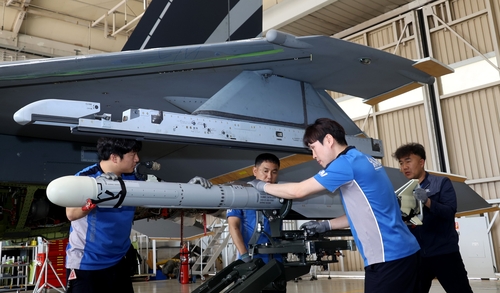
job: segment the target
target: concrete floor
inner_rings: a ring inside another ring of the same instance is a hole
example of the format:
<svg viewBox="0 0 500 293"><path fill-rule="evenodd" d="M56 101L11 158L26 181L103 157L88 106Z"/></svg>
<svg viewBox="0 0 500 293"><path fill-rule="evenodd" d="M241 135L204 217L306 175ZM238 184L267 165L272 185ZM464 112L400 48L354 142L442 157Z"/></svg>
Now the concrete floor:
<svg viewBox="0 0 500 293"><path fill-rule="evenodd" d="M330 279L326 276L318 276L318 280L311 281L308 276L304 276L302 280L295 282L292 281L287 284L287 293L301 293L305 292L328 293L364 293L364 279L361 277L341 277L335 276ZM196 284L181 284L176 280L168 280L152 281L146 281L134 282L134 287L135 293L155 293L159 292L178 293L189 293L202 284L199 280ZM496 280L470 280L471 287L475 293L500 293L500 281ZM434 281L430 293L441 293L445 292L437 281Z"/></svg>
<svg viewBox="0 0 500 293"><path fill-rule="evenodd" d="M325 275L319 275L317 280L310 281L310 275L307 275L297 282L291 281L287 283L287 293L301 293L305 292L326 293L364 293L364 280L362 275L332 275L330 279ZM180 284L178 280L174 279L170 280L150 280L148 281L137 279L133 283L135 293L157 293L161 292L176 293L189 293L193 291L203 283L199 280L193 284ZM471 279L470 284L474 293L500 293L500 281L496 279L485 280ZM446 293L442 288L436 279L431 288L430 293ZM61 288L54 289L48 288L41 288L38 292L52 293L63 292Z"/></svg>

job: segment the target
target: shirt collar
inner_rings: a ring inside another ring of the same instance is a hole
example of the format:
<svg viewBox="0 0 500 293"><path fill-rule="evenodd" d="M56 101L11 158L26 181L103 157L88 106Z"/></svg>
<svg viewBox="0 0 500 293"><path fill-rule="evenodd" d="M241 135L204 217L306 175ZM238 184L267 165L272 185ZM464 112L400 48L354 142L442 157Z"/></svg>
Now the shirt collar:
<svg viewBox="0 0 500 293"><path fill-rule="evenodd" d="M325 169L328 168L331 163L337 159L342 155L348 154L347 153L348 151L352 149L355 149L355 146L348 146L340 153L339 153L337 157L325 167Z"/></svg>
<svg viewBox="0 0 500 293"><path fill-rule="evenodd" d="M347 153L348 151L352 149L355 149L355 146L348 146L340 153L339 153L337 157L336 158L336 159L340 157L342 155L348 154Z"/></svg>
<svg viewBox="0 0 500 293"><path fill-rule="evenodd" d="M430 183L428 179L429 173L426 171L425 170L425 175L424 180L420 183L420 187L425 189L429 187Z"/></svg>

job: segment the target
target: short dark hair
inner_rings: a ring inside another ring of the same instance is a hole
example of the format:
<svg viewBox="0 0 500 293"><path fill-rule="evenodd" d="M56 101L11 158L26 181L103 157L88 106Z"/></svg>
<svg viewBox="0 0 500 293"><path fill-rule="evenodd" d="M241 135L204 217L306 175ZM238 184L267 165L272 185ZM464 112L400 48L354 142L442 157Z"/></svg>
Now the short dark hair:
<svg viewBox="0 0 500 293"><path fill-rule="evenodd" d="M335 140L341 145L347 145L345 137L345 131L343 127L337 122L331 119L327 118L320 118L315 121L315 123L308 126L305 131L303 139L303 142L306 147L315 142L318 141L322 144L325 137L328 134L332 135Z"/></svg>
<svg viewBox="0 0 500 293"><path fill-rule="evenodd" d="M121 158L123 158L123 155L132 151L139 152L142 148L142 142L136 140L119 138L107 137L100 137L97 142L97 151L99 160L108 160L112 154L118 155Z"/></svg>
<svg viewBox="0 0 500 293"><path fill-rule="evenodd" d="M399 147L393 154L392 156L397 160L401 159L401 158L409 156L412 154L416 155L425 160L426 160L426 156L425 149L422 144L416 143L409 143Z"/></svg>
<svg viewBox="0 0 500 293"><path fill-rule="evenodd" d="M270 153L263 153L259 155L258 155L255 160L255 167L257 167L264 162L270 162L276 164L279 168L280 166L280 162L279 158L275 155Z"/></svg>

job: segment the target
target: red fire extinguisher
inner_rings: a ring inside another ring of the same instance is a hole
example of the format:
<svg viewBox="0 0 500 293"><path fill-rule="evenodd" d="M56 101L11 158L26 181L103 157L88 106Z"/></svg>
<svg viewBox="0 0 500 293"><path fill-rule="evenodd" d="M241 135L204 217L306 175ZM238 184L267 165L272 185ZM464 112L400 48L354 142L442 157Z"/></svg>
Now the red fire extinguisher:
<svg viewBox="0 0 500 293"><path fill-rule="evenodd" d="M189 253L188 249L184 244L181 248L180 253L181 268L180 269L180 283L183 284L189 284L189 278L190 280L189 273Z"/></svg>

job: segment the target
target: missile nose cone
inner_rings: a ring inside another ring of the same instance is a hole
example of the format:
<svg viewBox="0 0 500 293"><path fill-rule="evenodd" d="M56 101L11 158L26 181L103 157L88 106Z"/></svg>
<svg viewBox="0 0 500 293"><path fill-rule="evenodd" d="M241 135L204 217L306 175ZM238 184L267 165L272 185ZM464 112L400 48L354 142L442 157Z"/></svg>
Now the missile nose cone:
<svg viewBox="0 0 500 293"><path fill-rule="evenodd" d="M85 205L88 198L94 199L97 195L97 186L95 178L84 176L64 176L51 181L47 187L46 191L48 199L54 204L65 207L81 207Z"/></svg>

